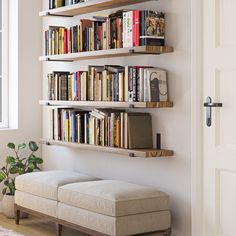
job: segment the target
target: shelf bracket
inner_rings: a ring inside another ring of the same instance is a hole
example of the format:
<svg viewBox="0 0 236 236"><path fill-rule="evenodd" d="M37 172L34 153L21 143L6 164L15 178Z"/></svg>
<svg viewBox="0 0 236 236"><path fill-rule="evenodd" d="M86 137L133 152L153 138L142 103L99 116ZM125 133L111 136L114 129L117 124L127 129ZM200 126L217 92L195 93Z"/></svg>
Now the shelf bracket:
<svg viewBox="0 0 236 236"><path fill-rule="evenodd" d="M136 107L133 105L135 104L129 104L129 108L131 108L131 109Z"/></svg>
<svg viewBox="0 0 236 236"><path fill-rule="evenodd" d="M53 14L49 13L51 12L46 12L45 15L46 16L60 17L69 17L70 18L74 16L67 15Z"/></svg>
<svg viewBox="0 0 236 236"><path fill-rule="evenodd" d="M52 59L47 57L45 60L46 61L51 62L49 61L54 62L74 62L74 60L71 60L67 59L69 60L63 59L65 60L61 59Z"/></svg>
<svg viewBox="0 0 236 236"><path fill-rule="evenodd" d="M129 153L129 157L135 157L134 153Z"/></svg>
<svg viewBox="0 0 236 236"><path fill-rule="evenodd" d="M45 105L47 106L51 106L50 103L51 102L46 102Z"/></svg>
<svg viewBox="0 0 236 236"><path fill-rule="evenodd" d="M146 54L154 55L158 55L162 53L160 52L156 53L152 52L146 52L148 51L140 52L136 52L135 49L130 49L129 52L129 54L135 54L140 55L138 54L143 54L148 55Z"/></svg>

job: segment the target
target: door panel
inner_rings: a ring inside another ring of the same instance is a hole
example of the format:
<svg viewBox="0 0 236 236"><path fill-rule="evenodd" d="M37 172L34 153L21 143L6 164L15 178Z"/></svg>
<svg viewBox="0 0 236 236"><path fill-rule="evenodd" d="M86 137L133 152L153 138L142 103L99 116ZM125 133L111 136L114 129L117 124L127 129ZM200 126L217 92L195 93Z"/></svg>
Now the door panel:
<svg viewBox="0 0 236 236"><path fill-rule="evenodd" d="M204 15L204 48L203 85L204 101L208 95L212 98L213 102L223 102L223 108L212 108L212 126L208 128L204 122L203 132L204 188L204 198L203 202L204 212L203 222L204 226L204 236L236 236L236 225L235 221L236 217L236 62L235 58L236 52L236 32L235 28L236 16L236 0L209 0L203 1ZM204 121L206 115L204 111Z"/></svg>
<svg viewBox="0 0 236 236"><path fill-rule="evenodd" d="M236 36L234 32L235 30L235 26L234 22L236 21L235 8L236 10L236 1L234 0L216 0L216 17L217 15L216 22L216 46L223 46L221 47L230 46L235 46L236 44Z"/></svg>

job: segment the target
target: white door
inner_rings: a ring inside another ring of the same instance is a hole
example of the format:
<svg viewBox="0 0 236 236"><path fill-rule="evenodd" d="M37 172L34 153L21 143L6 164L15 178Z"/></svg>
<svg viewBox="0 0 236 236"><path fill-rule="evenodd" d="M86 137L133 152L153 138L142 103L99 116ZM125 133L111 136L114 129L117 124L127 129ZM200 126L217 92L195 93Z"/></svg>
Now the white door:
<svg viewBox="0 0 236 236"><path fill-rule="evenodd" d="M204 101L208 95L212 98L212 102L219 102L223 103L223 108L212 108L212 124L209 128L206 124L206 107L204 109L203 145L204 149L203 153L204 167L204 187L203 196L204 216L203 220L204 228L204 236L236 236L236 0L203 0L204 12L204 74L203 78L204 92Z"/></svg>

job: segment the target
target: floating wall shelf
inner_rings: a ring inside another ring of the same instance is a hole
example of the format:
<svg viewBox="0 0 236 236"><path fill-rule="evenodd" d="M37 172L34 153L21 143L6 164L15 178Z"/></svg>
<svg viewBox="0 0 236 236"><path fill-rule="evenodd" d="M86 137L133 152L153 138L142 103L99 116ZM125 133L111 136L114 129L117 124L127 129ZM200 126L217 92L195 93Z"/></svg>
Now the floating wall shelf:
<svg viewBox="0 0 236 236"><path fill-rule="evenodd" d="M40 105L56 107L85 107L104 108L169 108L173 107L173 102L169 101L165 102L113 102L93 101L62 101L44 100L39 101Z"/></svg>
<svg viewBox="0 0 236 236"><path fill-rule="evenodd" d="M38 15L42 17L49 16L72 17L78 15L106 10L109 9L135 4L151 1L152 0L89 0L89 1L72 5L53 9L45 11L40 12Z"/></svg>
<svg viewBox="0 0 236 236"><path fill-rule="evenodd" d="M151 54L156 55L162 54L169 53L173 52L173 47L167 46L138 46L140 47L122 48L114 49L102 50L85 52L71 53L68 54L52 55L38 57L40 61L59 61L64 62L66 61L71 62L81 60L93 59L106 58L113 57L111 58L118 57L132 56L144 54L151 55Z"/></svg>
<svg viewBox="0 0 236 236"><path fill-rule="evenodd" d="M40 143L42 144L51 145L62 146L70 148L75 148L87 150L104 152L133 157L149 158L166 157L170 157L174 155L173 151L169 150L149 149L126 149L111 147L98 146L94 145L86 144L74 143L68 142L58 141L47 139L40 139Z"/></svg>

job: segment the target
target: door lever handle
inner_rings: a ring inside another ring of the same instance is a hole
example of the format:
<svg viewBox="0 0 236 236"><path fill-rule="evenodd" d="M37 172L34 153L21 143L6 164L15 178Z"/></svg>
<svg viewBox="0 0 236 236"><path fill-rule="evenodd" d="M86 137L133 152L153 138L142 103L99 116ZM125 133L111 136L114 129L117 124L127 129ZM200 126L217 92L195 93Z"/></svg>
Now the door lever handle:
<svg viewBox="0 0 236 236"><path fill-rule="evenodd" d="M217 107L223 107L223 103L213 103L211 97L207 97L205 104L204 102L204 107L206 107L206 123L209 128L212 124L212 108Z"/></svg>
<svg viewBox="0 0 236 236"><path fill-rule="evenodd" d="M215 103L209 102L205 102L204 105L204 107L223 107L223 103Z"/></svg>

